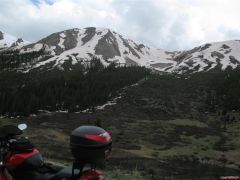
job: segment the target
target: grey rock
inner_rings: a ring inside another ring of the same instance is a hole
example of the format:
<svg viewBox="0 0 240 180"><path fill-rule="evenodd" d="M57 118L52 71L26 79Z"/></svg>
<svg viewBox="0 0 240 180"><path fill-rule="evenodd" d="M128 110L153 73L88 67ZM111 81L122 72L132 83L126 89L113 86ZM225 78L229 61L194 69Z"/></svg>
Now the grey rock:
<svg viewBox="0 0 240 180"><path fill-rule="evenodd" d="M4 35L3 32L0 31L0 40L4 39Z"/></svg>
<svg viewBox="0 0 240 180"><path fill-rule="evenodd" d="M15 47L19 45L20 43L24 42L22 38L18 38L17 41L12 44L11 47Z"/></svg>
<svg viewBox="0 0 240 180"><path fill-rule="evenodd" d="M42 43L48 45L48 47L55 46L57 47L53 51L57 54L55 55L59 55L66 50L68 50L76 47L77 43L77 40L78 30L74 29L70 29L70 30L63 31L51 34L52 35L45 37L47 38L42 39L36 43ZM60 41L61 37L60 34L63 33L64 33L66 37L63 38L64 40L63 44L65 48L64 49L58 45Z"/></svg>
<svg viewBox="0 0 240 180"><path fill-rule="evenodd" d="M88 27L90 28L86 28L85 35L86 33L86 36L82 38L82 40L83 44L81 45L84 45L85 44L90 40L91 40L96 33L96 28L94 27Z"/></svg>
<svg viewBox="0 0 240 180"><path fill-rule="evenodd" d="M18 38L16 42L19 43L20 43L24 42L22 38Z"/></svg>
<svg viewBox="0 0 240 180"><path fill-rule="evenodd" d="M176 62L180 63L185 59L190 58L188 57L193 55L192 54L201 50L202 49L201 45L200 47L197 47L191 50L185 51L182 53L176 56L174 59Z"/></svg>
<svg viewBox="0 0 240 180"><path fill-rule="evenodd" d="M192 59L190 60L186 62L185 62L188 66L193 67L195 63Z"/></svg>
<svg viewBox="0 0 240 180"><path fill-rule="evenodd" d="M203 62L208 65L205 67L204 66L204 71L208 71L212 66L214 63L206 59L203 59Z"/></svg>
<svg viewBox="0 0 240 180"><path fill-rule="evenodd" d="M125 57L126 65L129 66L137 66L138 64L134 61L129 58Z"/></svg>
<svg viewBox="0 0 240 180"><path fill-rule="evenodd" d="M121 56L118 45L117 41L115 37L111 31L109 29L107 33L103 38L102 38L99 40L97 46L95 48L95 54L98 55L102 55L103 57L103 59L108 60L106 59L112 58L116 56Z"/></svg>
<svg viewBox="0 0 240 180"><path fill-rule="evenodd" d="M225 54L227 54L231 53L232 49L231 48L227 50L223 53Z"/></svg>
<svg viewBox="0 0 240 180"><path fill-rule="evenodd" d="M223 44L221 48L225 49L229 49L230 47L225 44Z"/></svg>
<svg viewBox="0 0 240 180"><path fill-rule="evenodd" d="M219 52L215 51L214 50L211 54L212 57L216 57L220 59L223 59L225 56Z"/></svg>
<svg viewBox="0 0 240 180"><path fill-rule="evenodd" d="M239 65L240 63L234 56L229 56L230 61L231 63Z"/></svg>
<svg viewBox="0 0 240 180"><path fill-rule="evenodd" d="M207 49L212 46L211 45L209 42L208 44L207 44L202 47L201 47L200 51L202 51Z"/></svg>
<svg viewBox="0 0 240 180"><path fill-rule="evenodd" d="M143 54L142 50L141 49L145 47L143 44L136 45L138 44L134 43L135 47L136 50Z"/></svg>
<svg viewBox="0 0 240 180"><path fill-rule="evenodd" d="M132 54L140 59L140 57L137 53L129 44L121 35L120 37L123 42L124 46L126 46Z"/></svg>
<svg viewBox="0 0 240 180"><path fill-rule="evenodd" d="M65 46L65 50L68 50L76 47L77 45L77 41L78 31L77 31L74 29L70 30L65 31L66 38L65 39L65 40L63 44Z"/></svg>
<svg viewBox="0 0 240 180"><path fill-rule="evenodd" d="M61 54L63 51L63 49L58 46L57 47L56 45L60 42L60 38L59 34L63 32L58 33L60 32L57 33L54 33L49 36L48 36L45 38L44 38L37 42L38 43L42 43L48 45L49 47L54 46L56 46L55 50L54 48L54 51L56 54L57 55Z"/></svg>

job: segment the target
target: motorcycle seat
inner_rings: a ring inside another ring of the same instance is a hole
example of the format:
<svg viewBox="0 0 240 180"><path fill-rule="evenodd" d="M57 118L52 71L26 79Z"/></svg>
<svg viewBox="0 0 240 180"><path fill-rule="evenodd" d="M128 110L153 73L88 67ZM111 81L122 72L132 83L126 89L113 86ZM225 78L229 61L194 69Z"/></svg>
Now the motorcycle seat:
<svg viewBox="0 0 240 180"><path fill-rule="evenodd" d="M62 179L67 180L71 180L72 176L72 169L71 167L68 167L64 168L57 173L51 178L48 180L64 180ZM78 170L74 170L74 179L76 179L79 175L80 171Z"/></svg>
<svg viewBox="0 0 240 180"><path fill-rule="evenodd" d="M72 168L70 167L64 167L56 165L54 165L50 163L45 163L42 167L38 169L38 174L35 180L72 180ZM74 170L74 179L78 179L77 178L79 175L80 170Z"/></svg>

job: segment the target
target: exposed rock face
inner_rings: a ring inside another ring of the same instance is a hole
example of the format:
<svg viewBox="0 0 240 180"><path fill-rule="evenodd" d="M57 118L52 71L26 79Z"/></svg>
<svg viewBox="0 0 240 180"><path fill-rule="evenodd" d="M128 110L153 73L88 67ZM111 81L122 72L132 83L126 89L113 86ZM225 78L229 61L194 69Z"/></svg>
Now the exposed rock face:
<svg viewBox="0 0 240 180"><path fill-rule="evenodd" d="M139 58L140 58L140 57L136 51L130 46L126 39L124 39L121 35L120 37L123 42L124 46L126 46L133 55Z"/></svg>
<svg viewBox="0 0 240 180"><path fill-rule="evenodd" d="M131 66L136 66L137 64L137 63L129 58L126 57L125 60L126 58L126 65Z"/></svg>
<svg viewBox="0 0 240 180"><path fill-rule="evenodd" d="M75 29L72 30L64 31L65 36L65 40L64 40L63 44L65 48L65 50L69 50L77 46L77 43L78 31Z"/></svg>
<svg viewBox="0 0 240 180"><path fill-rule="evenodd" d="M230 47L228 45L224 44L222 46L223 49L230 49Z"/></svg>
<svg viewBox="0 0 240 180"><path fill-rule="evenodd" d="M62 54L61 53L65 50L63 49L59 46L58 45L60 41L60 38L59 33L55 33L37 42L38 43L46 44L47 45L51 48L52 48L56 55Z"/></svg>
<svg viewBox="0 0 240 180"><path fill-rule="evenodd" d="M210 46L211 48L211 44L207 43L209 44L205 44L205 45L201 47L200 51L203 51L209 48Z"/></svg>
<svg viewBox="0 0 240 180"><path fill-rule="evenodd" d="M229 56L229 58L232 64L236 64L239 65L240 63L239 59L238 61L234 56Z"/></svg>
<svg viewBox="0 0 240 180"><path fill-rule="evenodd" d="M140 45L135 44L135 49L140 52L143 53L141 49L146 47L142 44L138 44Z"/></svg>
<svg viewBox="0 0 240 180"><path fill-rule="evenodd" d="M15 42L21 43L25 41L21 38L17 38L19 39Z"/></svg>
<svg viewBox="0 0 240 180"><path fill-rule="evenodd" d="M0 39L1 41L4 37L3 34L4 33L0 31Z"/></svg>
<svg viewBox="0 0 240 180"><path fill-rule="evenodd" d="M84 45L92 39L96 33L96 28L94 27L88 27L90 28L86 28L85 34L86 34L82 39L83 44L81 45ZM101 32L99 32L98 35L100 34L101 36Z"/></svg>
<svg viewBox="0 0 240 180"><path fill-rule="evenodd" d="M11 46L11 47L15 47L25 42L24 41L22 38L19 38L15 41L17 42L14 42Z"/></svg>
<svg viewBox="0 0 240 180"><path fill-rule="evenodd" d="M214 50L211 54L212 57L216 57L220 59L223 59L225 56L219 52L215 51Z"/></svg>
<svg viewBox="0 0 240 180"><path fill-rule="evenodd" d="M118 45L116 38L114 36L111 31L108 31L106 35L104 35L102 39L99 40L97 46L95 48L95 54L98 55L103 55L103 59L108 60L106 59L113 58L116 56L121 56Z"/></svg>

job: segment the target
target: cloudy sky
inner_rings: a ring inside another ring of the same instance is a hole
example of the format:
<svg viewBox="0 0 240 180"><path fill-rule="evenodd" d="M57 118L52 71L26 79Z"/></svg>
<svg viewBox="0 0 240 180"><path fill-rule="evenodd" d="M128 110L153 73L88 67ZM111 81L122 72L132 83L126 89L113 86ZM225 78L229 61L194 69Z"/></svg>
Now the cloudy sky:
<svg viewBox="0 0 240 180"><path fill-rule="evenodd" d="M22 37L29 41L33 42L54 32L77 27L82 28L92 26L110 28L138 42L141 42L150 46L162 48L168 50L176 50L187 49L207 42L220 41L232 39L240 39L240 0L0 0L0 30L16 36Z"/></svg>

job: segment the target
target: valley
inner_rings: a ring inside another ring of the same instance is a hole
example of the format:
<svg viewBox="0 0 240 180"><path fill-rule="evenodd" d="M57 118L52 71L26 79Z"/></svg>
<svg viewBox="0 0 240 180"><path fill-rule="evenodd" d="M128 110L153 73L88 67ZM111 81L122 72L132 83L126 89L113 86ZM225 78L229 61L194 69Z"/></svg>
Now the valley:
<svg viewBox="0 0 240 180"><path fill-rule="evenodd" d="M211 90L211 95L218 91L220 86L209 86L218 78L229 74L225 72L217 74L215 73L210 73L203 75L184 76L158 75L150 75L143 81L137 85L123 89L121 93L121 98L117 99L115 105L107 106L103 109L97 110L93 113L89 112L68 113L64 112L41 112L36 116L32 116L27 118L1 119L1 123L11 122L15 123L22 122L26 122L30 128L26 133L41 151L45 158L61 162L69 163L71 159L71 155L69 151L69 135L74 128L85 124L100 125L111 133L114 142L113 147L112 156L105 166L109 170L119 169L129 172L136 170L143 175L150 175L158 177L164 176L169 177L174 176L175 178L208 177L217 178L223 175L239 175L239 163L240 133L238 130L240 127L240 115L239 110L228 110L224 104L219 104L215 101L214 108L208 105L209 97L208 91ZM225 115L223 111L226 110L230 120L226 122L222 120ZM232 81L233 75L229 77L234 87L239 87L236 81ZM235 98L238 99L240 95L234 94ZM219 84L224 84L227 82L223 81Z"/></svg>

